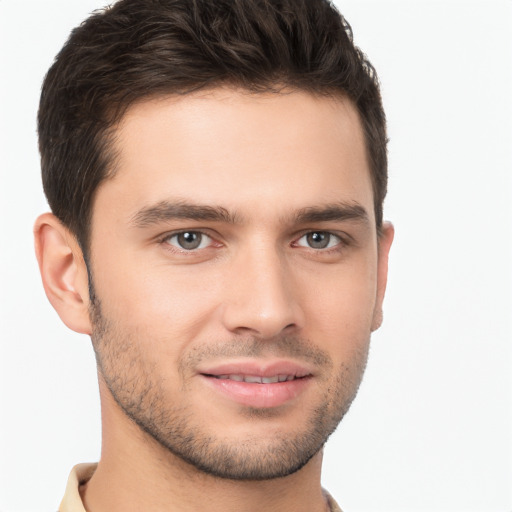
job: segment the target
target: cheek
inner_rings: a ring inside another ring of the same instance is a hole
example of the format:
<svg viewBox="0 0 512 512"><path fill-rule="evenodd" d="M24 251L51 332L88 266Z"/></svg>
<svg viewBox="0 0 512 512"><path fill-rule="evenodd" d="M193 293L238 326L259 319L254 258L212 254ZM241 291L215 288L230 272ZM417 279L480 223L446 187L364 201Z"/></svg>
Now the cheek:
<svg viewBox="0 0 512 512"><path fill-rule="evenodd" d="M302 280L301 287L304 292L301 297L306 318L306 336L319 343L323 343L333 355L338 354L344 359L344 355L356 350L363 349L368 344L376 301L376 271L370 261L367 265L363 260L363 264L352 265L340 268L335 272L330 271L328 275L315 277L310 274Z"/></svg>
<svg viewBox="0 0 512 512"><path fill-rule="evenodd" d="M219 298L221 281L205 269L194 269L190 266L173 267L165 264L156 265L138 264L134 257L129 261L117 261L115 265L107 259L99 260L102 264L95 273L96 292L101 301L105 315L113 318L127 329L145 331L154 339L172 339L176 342L178 338L186 340L197 335L206 320L212 316Z"/></svg>

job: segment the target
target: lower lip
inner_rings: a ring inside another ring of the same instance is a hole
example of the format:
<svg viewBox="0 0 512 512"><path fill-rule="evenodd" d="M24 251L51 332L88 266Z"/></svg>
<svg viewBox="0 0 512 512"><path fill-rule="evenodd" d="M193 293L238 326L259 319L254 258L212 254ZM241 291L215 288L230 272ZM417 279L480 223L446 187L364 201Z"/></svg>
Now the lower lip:
<svg viewBox="0 0 512 512"><path fill-rule="evenodd" d="M311 380L311 377L306 377L289 381L265 384L261 383L250 383L212 377L201 375L207 384L230 399L242 405L255 408L268 408L277 407L286 403L294 399L304 390Z"/></svg>

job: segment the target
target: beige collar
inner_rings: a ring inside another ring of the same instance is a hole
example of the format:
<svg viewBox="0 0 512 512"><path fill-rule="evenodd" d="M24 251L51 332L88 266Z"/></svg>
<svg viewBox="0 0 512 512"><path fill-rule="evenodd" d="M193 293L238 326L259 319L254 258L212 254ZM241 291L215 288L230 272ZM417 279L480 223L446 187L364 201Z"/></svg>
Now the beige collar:
<svg viewBox="0 0 512 512"><path fill-rule="evenodd" d="M85 463L74 466L69 476L64 497L59 508L59 512L86 512L83 505L80 495L79 490L80 485L86 483L92 476L98 465L91 463L87 464Z"/></svg>

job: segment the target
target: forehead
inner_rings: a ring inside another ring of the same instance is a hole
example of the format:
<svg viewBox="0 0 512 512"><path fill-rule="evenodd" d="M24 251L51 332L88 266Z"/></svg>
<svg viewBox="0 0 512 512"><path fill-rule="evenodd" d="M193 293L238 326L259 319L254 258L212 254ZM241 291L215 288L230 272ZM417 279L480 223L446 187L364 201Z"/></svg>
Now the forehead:
<svg viewBox="0 0 512 512"><path fill-rule="evenodd" d="M99 187L94 211L103 206L112 206L121 214L133 214L141 208L173 199L206 205L221 206L242 216L286 215L288 211L322 203L355 202L363 204L372 218L373 207L372 190L362 129L358 114L351 102L343 97L322 97L299 91L257 94L225 88L182 96L165 97L141 102L128 109L117 130L115 145L118 156L115 175Z"/></svg>

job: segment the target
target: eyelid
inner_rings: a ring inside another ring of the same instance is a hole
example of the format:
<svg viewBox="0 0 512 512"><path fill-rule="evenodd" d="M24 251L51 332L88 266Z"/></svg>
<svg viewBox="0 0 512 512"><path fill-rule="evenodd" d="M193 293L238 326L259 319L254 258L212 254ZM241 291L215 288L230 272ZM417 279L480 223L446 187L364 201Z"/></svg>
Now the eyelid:
<svg viewBox="0 0 512 512"><path fill-rule="evenodd" d="M354 241L353 237L347 233L343 232L343 233L327 229L308 229L303 231L302 231L295 236L293 241L291 245L297 247L302 247L317 252L326 252L340 250L341 247L345 247L352 244ZM322 233L327 234L337 239L337 243L329 247L316 249L306 244L299 244L298 242L309 234L313 233Z"/></svg>
<svg viewBox="0 0 512 512"><path fill-rule="evenodd" d="M166 246L166 250L169 250L183 254L191 254L196 253L201 250L205 250L211 247L220 247L224 245L223 243L218 241L218 237L212 235L209 229L199 228L195 228L189 229L186 228L169 231L155 238L156 242ZM355 242L354 238L349 234L345 232L339 232L334 230L324 229L305 229L295 235L290 245L297 247L302 247L317 252L326 252L340 250L340 247L345 247L351 245ZM171 238L187 232L192 233L198 233L209 239L209 243L207 247L192 249L188 250L167 242ZM336 238L337 242L335 245L321 249L316 249L307 245L303 245L298 243L301 239L309 234L314 233L324 233Z"/></svg>
<svg viewBox="0 0 512 512"><path fill-rule="evenodd" d="M156 239L158 243L165 246L166 250L168 250L182 254L191 254L196 253L199 251L207 249L213 246L221 247L219 246L223 245L215 239L212 235L205 230L200 228L196 228L192 229L179 229L174 231L168 232L160 236ZM177 245L172 244L168 242L171 238L176 237L184 233L196 233L201 235L209 239L209 244L205 247L190 249L181 248Z"/></svg>

